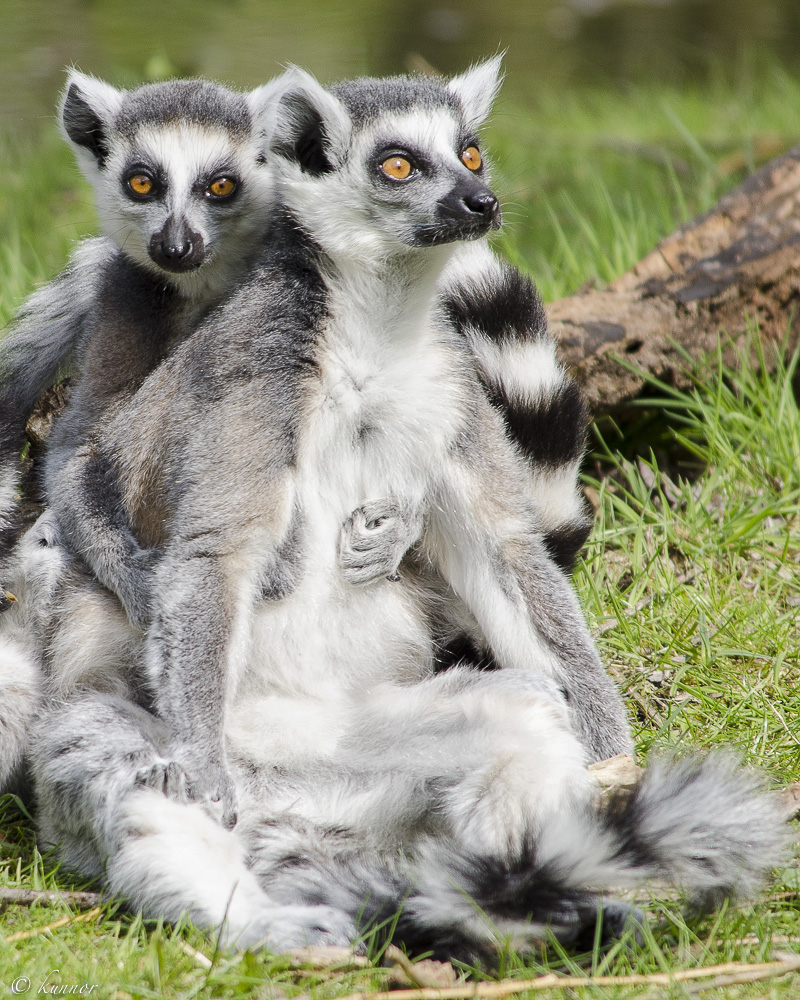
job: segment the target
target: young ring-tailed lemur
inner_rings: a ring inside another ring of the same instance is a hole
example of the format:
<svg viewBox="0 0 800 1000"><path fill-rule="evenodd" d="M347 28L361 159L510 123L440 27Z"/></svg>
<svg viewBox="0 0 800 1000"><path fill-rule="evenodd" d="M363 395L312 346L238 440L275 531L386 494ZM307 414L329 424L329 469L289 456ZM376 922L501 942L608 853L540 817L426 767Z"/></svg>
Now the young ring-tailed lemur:
<svg viewBox="0 0 800 1000"><path fill-rule="evenodd" d="M475 374L467 349L437 301L436 270L446 265L454 241L483 232L496 218L496 200L461 158L475 147L474 131L487 111L497 69L489 64L444 85L422 80L355 81L328 93L299 73L282 107L283 211L274 218L261 260L245 284L147 379L97 442L114 464L127 515L140 537L163 548L147 650L163 720L114 695L85 695L44 711L31 749L43 842L59 846L65 864L106 881L150 915L174 919L188 909L202 926L226 924L228 939L280 949L311 941L344 943L357 933L357 918L386 919L402 905L396 934L411 947L469 960L496 947L506 934L522 945L551 929L567 941L595 925L602 887L661 876L685 884L700 903L752 888L784 840L774 810L724 757L654 768L629 799L604 808L594 802L573 720L599 742L619 737L602 727L616 710L571 592L532 531L526 472ZM424 513L420 551L398 580L352 588L338 563L341 523L364 496ZM491 674L459 669L431 678L430 605L441 600L446 583L483 630L503 670ZM241 823L227 832L193 803L195 775L214 783L192 757L195 725L206 753L222 729ZM592 686L604 702L597 720L576 716L574 704L589 705ZM606 931L621 925L630 908L605 906ZM569 708L548 673L579 694Z"/></svg>
<svg viewBox="0 0 800 1000"><path fill-rule="evenodd" d="M45 651L52 689L61 696L76 687L124 690L131 678L120 677L118 648L136 641L118 621L118 609L61 545L62 533L89 565L95 577L120 597L130 619L141 626L148 619L149 569L155 554L138 547L113 495L113 484L92 449L97 426L230 287L252 257L272 202L271 172L262 160L262 134L279 81L245 96L197 80L151 85L128 93L73 72L62 107L63 126L96 193L104 228L116 237L85 241L64 274L29 299L6 339L0 397L4 434L0 434L0 471L6 486L6 525L12 524L12 498L25 421L37 395L65 363L84 369L76 393L53 438L46 468L52 511L15 555L24 572L12 589L37 594L1 622L7 637L0 670L5 695L0 760L0 788L19 760L25 725L41 691L36 660L7 635L49 633ZM445 273L439 291L450 322L469 341L491 399L500 406L510 433L529 458L539 530L556 561L566 568L589 530L576 480L583 445L585 410L579 393L558 362L532 282L493 257L482 240ZM340 549L345 576L353 584L392 574L419 530L414 513L380 502L358 508L346 522ZM463 622L437 629L440 665L464 655ZM89 508L82 500L87 476L108 484L111 494ZM114 622L109 641L94 620L106 616ZM48 592L54 600L57 625L47 622ZM479 644L473 629L471 655Z"/></svg>
<svg viewBox="0 0 800 1000"><path fill-rule="evenodd" d="M27 416L37 396L64 364L76 366L82 374L65 413L57 423L49 443L45 472L49 501L68 537L71 532L69 495L92 470L92 438L97 422L136 386L232 287L254 259L274 197L274 173L263 154L265 122L280 85L279 79L246 95L200 80L173 81L122 92L96 79L72 71L61 105L61 123L81 168L92 185L105 238L84 241L63 274L28 299L3 344L0 453L6 493L12 492ZM141 552L124 524L107 526L97 517L86 557L99 581L113 587L134 624L145 622L149 554ZM104 320L109 313L115 317L114 327ZM58 490L49 485L57 476Z"/></svg>
<svg viewBox="0 0 800 1000"><path fill-rule="evenodd" d="M469 348L439 296L439 280L446 267L457 268L457 241L482 237L500 217L497 200L483 181L476 136L496 84L498 66L494 63L446 86L407 82L388 87L389 107L372 107L367 84L342 85L329 94L303 76L281 104L273 149L281 164L283 210L268 233L261 259L241 287L148 377L136 395L107 422L95 445L98 461L114 473L126 518L145 548L163 553L154 568L153 623L146 636L145 655L158 711L170 726L175 760L186 772L190 794L200 800L221 797L230 821L236 796L225 767L224 720L238 724L240 702L255 707L286 692L291 702L338 697L381 681L416 681L435 666L429 626L449 601L451 617L469 622L501 667L530 667L557 679L570 695L570 713L591 758L602 758L631 747L622 703L600 662L572 590L545 550L530 493L528 472L477 376ZM378 579L365 589L349 585L338 562L341 525L363 501L391 501L421 517L422 537L397 581ZM269 732L272 708L253 732Z"/></svg>
<svg viewBox="0 0 800 1000"><path fill-rule="evenodd" d="M94 190L104 236L82 242L63 274L28 298L3 340L0 367L0 572L20 601L0 617L0 790L19 769L28 725L42 694L41 659L55 695L86 684L105 690L127 690L131 680L120 677L118 648L133 641L118 608L66 548L57 515L69 529L72 498L95 469L91 442L98 426L225 294L253 260L274 200L274 173L263 155L268 114L281 84L277 80L246 95L203 80L171 81L124 91L74 71L69 76L61 108L62 129ZM25 438L25 423L37 397L64 366L81 369L80 382L52 437L46 465L51 510L15 549L19 457ZM151 553L142 552L116 510L105 508L103 517L84 509L93 536L86 555L96 576L119 595L132 621L145 619ZM110 616L113 626L99 636L84 605ZM83 606L73 601L61 606L63 592L85 591Z"/></svg>

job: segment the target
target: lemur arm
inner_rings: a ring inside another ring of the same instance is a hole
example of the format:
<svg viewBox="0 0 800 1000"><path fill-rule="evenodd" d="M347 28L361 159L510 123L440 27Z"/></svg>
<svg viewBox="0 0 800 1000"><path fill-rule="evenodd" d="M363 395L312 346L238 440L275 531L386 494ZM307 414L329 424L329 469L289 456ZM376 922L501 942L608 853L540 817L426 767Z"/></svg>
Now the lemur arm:
<svg viewBox="0 0 800 1000"><path fill-rule="evenodd" d="M150 624L153 580L152 572L157 558L157 551L142 547L134 535L124 507L116 473L109 459L92 444L81 444L70 454L58 472L57 488L51 490L48 502L71 549L85 561L98 581L118 597L131 624L143 631Z"/></svg>
<svg viewBox="0 0 800 1000"><path fill-rule="evenodd" d="M76 247L65 270L53 280L27 298L5 335L0 350L0 550L12 538L15 526L20 453L25 443L25 426L39 395L73 359L87 330L105 266L117 250L111 240L100 237L86 240Z"/></svg>
<svg viewBox="0 0 800 1000"><path fill-rule="evenodd" d="M166 721L171 736L167 756L182 769L186 776L186 789L190 800L220 805L224 825L231 826L236 822L236 796L233 782L226 767L223 739L224 714L235 628L244 608L237 604L234 586L219 555L210 551L204 555L199 552L167 553L155 573L157 600L153 623L146 640L146 663L152 681L158 715Z"/></svg>
<svg viewBox="0 0 800 1000"><path fill-rule="evenodd" d="M170 757L184 770L189 797L195 801L220 804L223 824L229 826L236 822L236 798L234 785L227 768L223 738L226 704L235 688L244 644L248 642L251 611L265 595L281 595L294 584L286 564L292 564L297 526L289 474L274 448L272 469L260 479L254 492L244 485L231 491L229 477L220 476L213 454L208 465L196 455L195 476L171 516L172 535L153 571L153 619L146 638L145 657L158 715L166 721L170 735ZM224 433L210 435L225 453ZM237 424L229 430L231 439L240 431ZM259 510L271 512L267 517L257 515Z"/></svg>
<svg viewBox="0 0 800 1000"><path fill-rule="evenodd" d="M485 402L471 411L470 425L441 471L430 506L430 524L424 544L433 563L476 619L496 663L501 667L536 669L555 679L568 695L574 725L593 759L603 759L632 749L622 698L605 671L569 580L550 558L526 498L525 477L506 440L499 420Z"/></svg>
<svg viewBox="0 0 800 1000"><path fill-rule="evenodd" d="M459 247L440 284L440 303L447 321L470 345L487 396L503 417L507 433L526 459L532 481L532 497L544 534L544 545L557 564L569 573L590 532L593 514L578 485L578 472L584 452L588 413L583 394L557 357L556 344L548 329L544 307L532 281L512 266L494 256L485 240Z"/></svg>

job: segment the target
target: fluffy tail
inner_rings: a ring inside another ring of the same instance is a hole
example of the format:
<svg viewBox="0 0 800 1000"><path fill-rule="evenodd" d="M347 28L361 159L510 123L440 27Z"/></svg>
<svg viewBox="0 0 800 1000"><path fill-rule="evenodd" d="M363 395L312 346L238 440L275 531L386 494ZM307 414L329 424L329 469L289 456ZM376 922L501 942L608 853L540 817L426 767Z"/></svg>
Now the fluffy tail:
<svg viewBox="0 0 800 1000"><path fill-rule="evenodd" d="M115 248L107 238L93 238L85 241L74 250L67 267L58 277L31 295L24 303L0 343L0 552L11 541L16 523L19 454L25 443L25 426L38 397L55 379L60 370L69 364L78 348L96 297L101 268Z"/></svg>
<svg viewBox="0 0 800 1000"><path fill-rule="evenodd" d="M548 329L544 307L532 281L513 267L494 258L486 246L480 243L461 249L444 282L442 304L450 323L469 343L490 400L502 414L509 434L527 461L532 480L532 498L541 522L545 543L554 561L568 573L589 534L593 518L590 508L579 487L578 474L585 449L588 409L582 392L558 358L555 341Z"/></svg>
<svg viewBox="0 0 800 1000"><path fill-rule="evenodd" d="M535 836L530 836L524 849L513 857L464 856L431 841L417 869L418 894L407 904L420 924L460 929L487 944L509 937L518 943L543 937L547 928L564 940L572 940L593 925L606 906L601 892L637 885L652 879L665 880L684 889L694 905L706 909L719 904L725 897L749 897L756 891L769 869L778 863L790 839L776 801L763 791L760 781L725 754L706 757L653 762L633 793L615 797L609 804L567 808ZM624 923L625 909L614 903L607 913L612 924Z"/></svg>

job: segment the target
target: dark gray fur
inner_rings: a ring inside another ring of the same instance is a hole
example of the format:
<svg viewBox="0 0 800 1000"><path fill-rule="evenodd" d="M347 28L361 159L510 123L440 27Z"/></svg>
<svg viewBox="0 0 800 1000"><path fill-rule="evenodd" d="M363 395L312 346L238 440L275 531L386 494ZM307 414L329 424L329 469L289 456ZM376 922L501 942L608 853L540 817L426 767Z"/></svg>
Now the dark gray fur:
<svg viewBox="0 0 800 1000"><path fill-rule="evenodd" d="M442 87L439 80L421 75L382 78L365 77L342 82L331 87L331 92L343 102L357 127L362 127L387 114L410 111L423 113L443 108L459 116L463 113L456 96Z"/></svg>
<svg viewBox="0 0 800 1000"><path fill-rule="evenodd" d="M216 128L245 137L253 127L252 116L240 93L233 92L215 83L199 79L177 79L162 83L146 85L127 92L114 121L115 128L132 139L143 125L187 121L200 126Z"/></svg>

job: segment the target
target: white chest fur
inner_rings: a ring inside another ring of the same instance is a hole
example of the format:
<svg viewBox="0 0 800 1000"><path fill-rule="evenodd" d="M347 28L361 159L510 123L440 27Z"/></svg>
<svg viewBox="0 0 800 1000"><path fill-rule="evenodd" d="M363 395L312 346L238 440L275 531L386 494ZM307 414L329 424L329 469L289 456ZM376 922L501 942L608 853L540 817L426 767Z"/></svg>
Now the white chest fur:
<svg viewBox="0 0 800 1000"><path fill-rule="evenodd" d="M425 510L431 478L440 467L463 419L464 408L459 405L463 375L455 348L432 326L429 300L400 307L396 297L346 287L333 289L329 322L317 345L318 377L305 404L305 418L294 475L295 498L304 520L304 573L292 596L260 605L254 620L250 676L240 688L241 701L248 713L259 712L274 721L295 698L331 703L384 681L410 682L426 675L431 670L432 653L425 596L416 580L382 580L360 587L344 580L337 557L341 527L353 510L369 500L403 500Z"/></svg>

